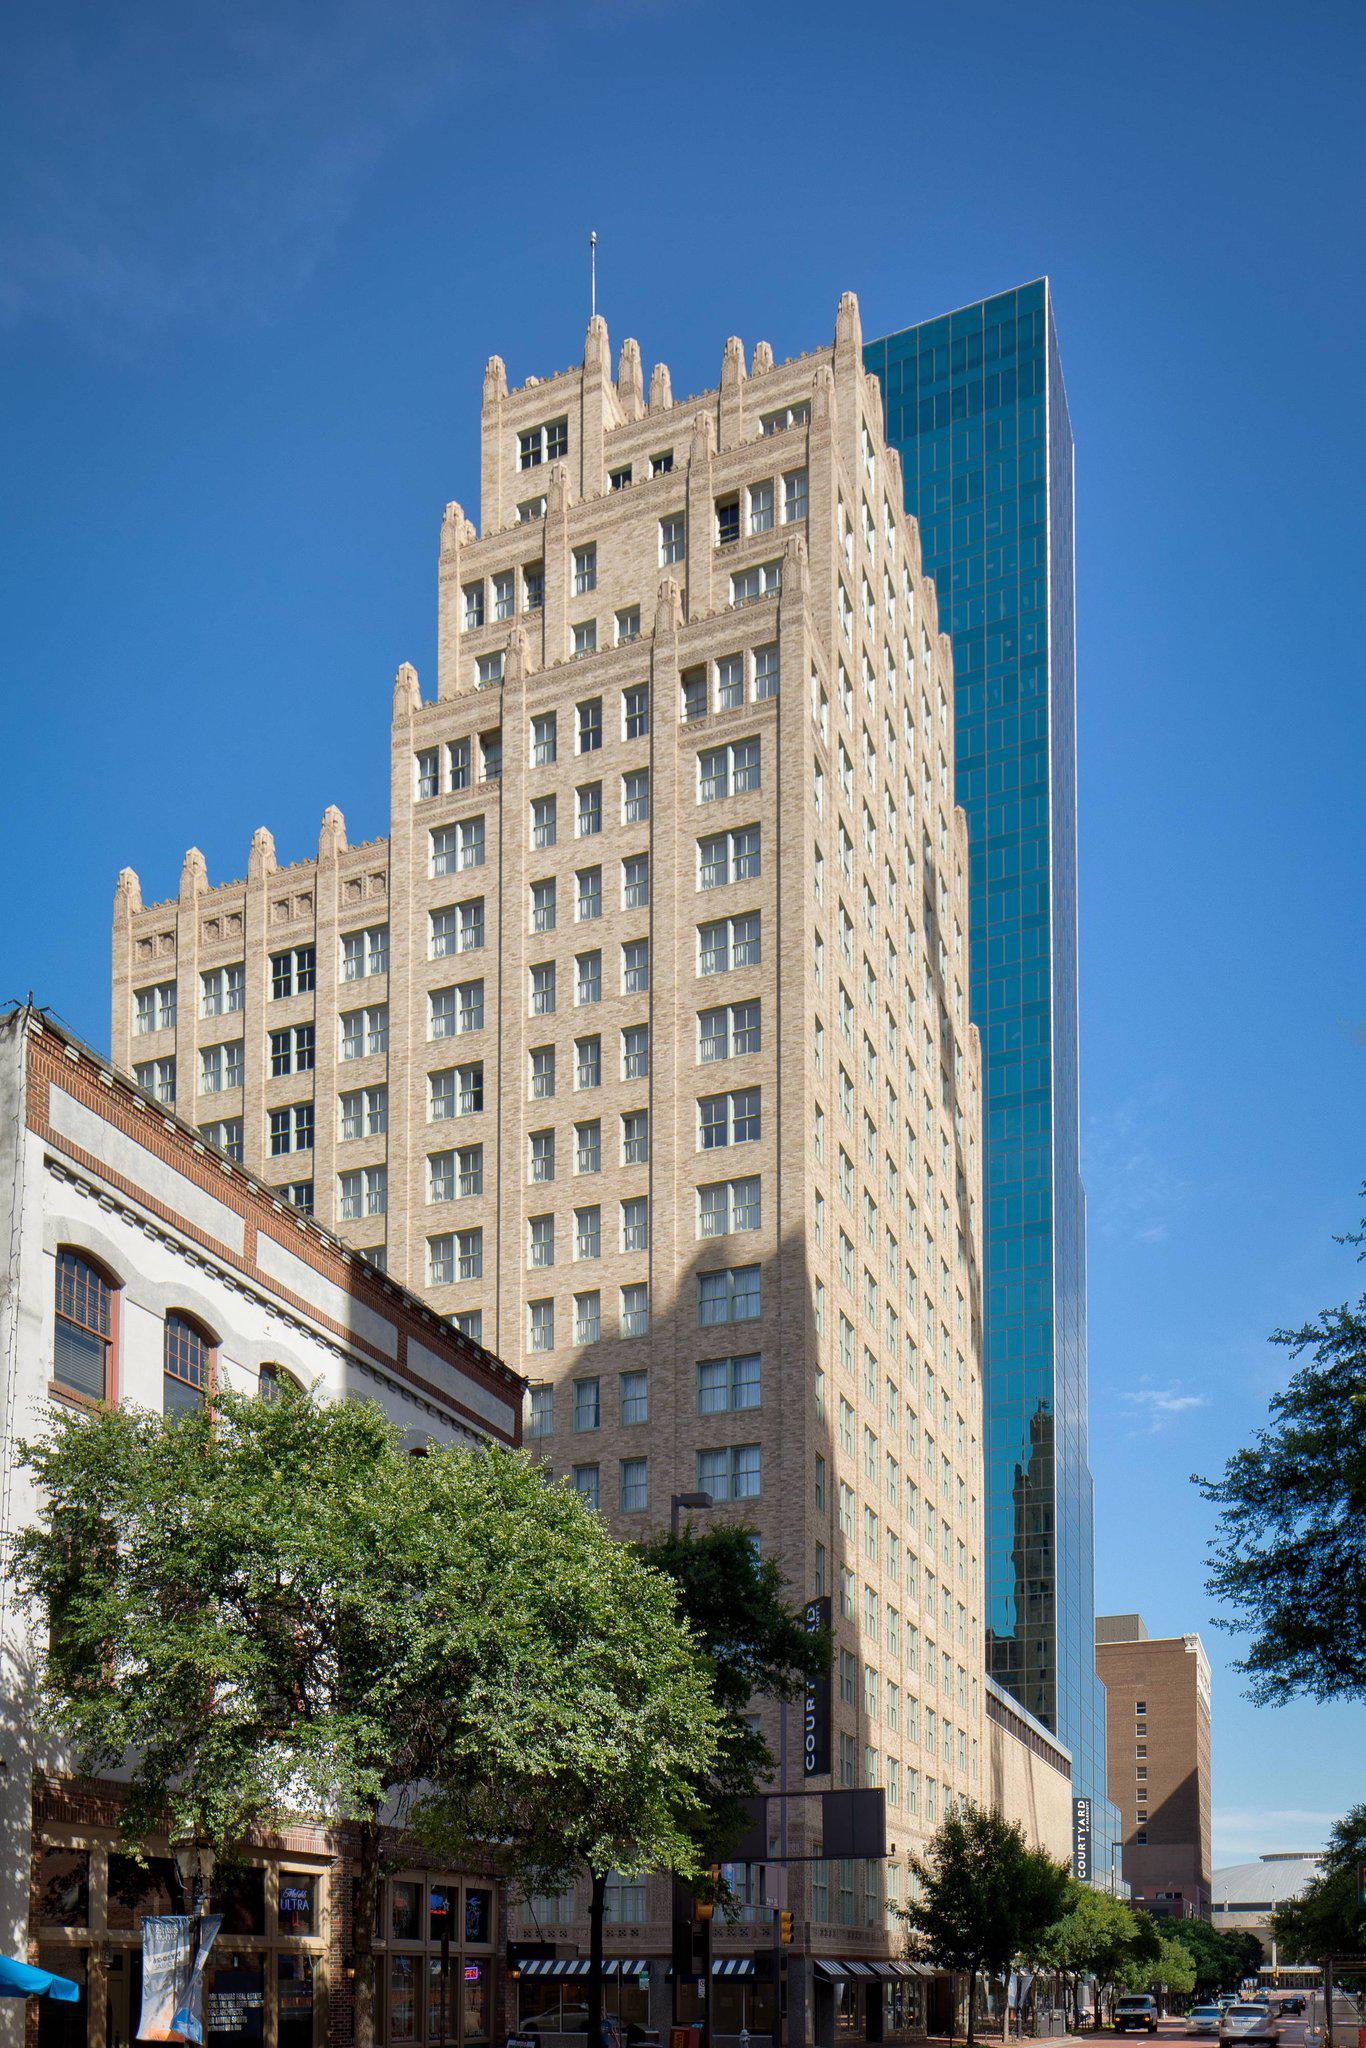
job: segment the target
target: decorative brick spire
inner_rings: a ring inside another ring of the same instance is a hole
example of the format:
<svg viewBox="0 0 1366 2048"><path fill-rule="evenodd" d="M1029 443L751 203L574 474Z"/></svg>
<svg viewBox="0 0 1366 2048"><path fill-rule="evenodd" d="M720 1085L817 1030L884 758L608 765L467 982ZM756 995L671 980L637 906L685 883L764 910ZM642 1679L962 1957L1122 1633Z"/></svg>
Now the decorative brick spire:
<svg viewBox="0 0 1366 2048"><path fill-rule="evenodd" d="M659 362L652 369L649 391L649 410L653 411L666 409L672 406L671 376L668 366Z"/></svg>

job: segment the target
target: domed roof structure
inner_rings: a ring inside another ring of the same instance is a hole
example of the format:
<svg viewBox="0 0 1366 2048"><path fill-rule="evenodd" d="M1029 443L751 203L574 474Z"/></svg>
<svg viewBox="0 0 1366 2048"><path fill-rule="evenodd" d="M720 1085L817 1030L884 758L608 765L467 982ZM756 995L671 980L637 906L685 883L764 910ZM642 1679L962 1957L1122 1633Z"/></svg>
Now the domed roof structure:
<svg viewBox="0 0 1366 2048"><path fill-rule="evenodd" d="M1322 1852L1272 1852L1257 1860L1216 1869L1213 1874L1211 1896L1214 1911L1270 1912L1274 1907L1300 1895L1318 1873L1322 1863Z"/></svg>

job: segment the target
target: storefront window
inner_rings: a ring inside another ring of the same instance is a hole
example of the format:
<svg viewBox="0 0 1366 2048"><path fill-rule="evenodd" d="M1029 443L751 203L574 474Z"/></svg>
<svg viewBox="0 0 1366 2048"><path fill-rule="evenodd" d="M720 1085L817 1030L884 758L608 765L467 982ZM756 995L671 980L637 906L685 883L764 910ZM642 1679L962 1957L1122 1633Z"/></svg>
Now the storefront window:
<svg viewBox="0 0 1366 2048"><path fill-rule="evenodd" d="M458 1899L458 1892L455 1888L435 1883L429 1889L429 1939L433 1942L449 1941L458 1944L458 1930L453 1919L454 1902Z"/></svg>
<svg viewBox="0 0 1366 2048"><path fill-rule="evenodd" d="M87 1983L88 1951L76 1948L39 1947L38 1967L78 1981L80 1988L80 2001L73 2003L46 1997L36 2000L38 2048L84 2048L88 2038L89 2005Z"/></svg>
<svg viewBox="0 0 1366 2048"><path fill-rule="evenodd" d="M492 1895L490 1889L470 1887L465 1891L465 1941L474 1945L484 1945L490 1943L492 1936Z"/></svg>
<svg viewBox="0 0 1366 2048"><path fill-rule="evenodd" d="M278 2048L312 2048L314 2036L314 1961L309 1954L282 1954L277 1957L277 2032Z"/></svg>
<svg viewBox="0 0 1366 2048"><path fill-rule="evenodd" d="M428 2040L433 2043L444 2043L456 2039L449 2027L449 2017L455 2010L454 1988L451 1979L460 1969L459 1956L446 1959L438 1955L428 1958Z"/></svg>
<svg viewBox="0 0 1366 2048"><path fill-rule="evenodd" d="M463 1995L463 2038L467 2048L472 2044L488 2042L489 2036L489 1963L480 1961L464 1963L462 1971Z"/></svg>
<svg viewBox="0 0 1366 2048"><path fill-rule="evenodd" d="M264 1977L260 1965L236 1955L224 1966L210 1970L205 2019L207 2048L251 2048L262 2041L264 2028Z"/></svg>
<svg viewBox="0 0 1366 2048"><path fill-rule="evenodd" d="M421 1937L421 1908L422 1886L415 1882L400 1881L392 1883L391 1892L390 1934L392 1939L404 1941L418 1941Z"/></svg>
<svg viewBox="0 0 1366 2048"><path fill-rule="evenodd" d="M40 1856L34 1916L40 1925L70 1928L85 1928L89 1920L89 1852L85 1850L45 1849Z"/></svg>
<svg viewBox="0 0 1366 2048"><path fill-rule="evenodd" d="M389 2040L396 2043L411 2042L416 2039L417 2016L416 2009L415 1958L400 1955L391 1957L389 1968Z"/></svg>
<svg viewBox="0 0 1366 2048"><path fill-rule="evenodd" d="M144 1915L164 1915L185 1911L183 1891L173 1859L169 1857L151 1856L144 1865L126 1854L110 1851L108 1867L108 1927L112 1930L138 1932Z"/></svg>
<svg viewBox="0 0 1366 2048"><path fill-rule="evenodd" d="M241 1865L222 1865L216 1871L212 1886L212 1903L214 1910L224 1914L220 1939L235 1936L263 1936L266 1932L265 1893L265 1871L261 1866Z"/></svg>
<svg viewBox="0 0 1366 2048"><path fill-rule="evenodd" d="M317 1878L311 1875L292 1871L281 1871L279 1878L278 1905L278 1925L281 1935L305 1936L317 1933Z"/></svg>

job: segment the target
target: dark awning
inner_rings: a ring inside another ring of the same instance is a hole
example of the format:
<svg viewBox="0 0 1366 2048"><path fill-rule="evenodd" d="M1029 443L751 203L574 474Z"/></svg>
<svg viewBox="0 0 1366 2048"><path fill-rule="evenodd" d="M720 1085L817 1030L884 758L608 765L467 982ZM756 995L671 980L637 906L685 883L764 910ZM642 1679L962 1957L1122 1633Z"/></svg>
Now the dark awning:
<svg viewBox="0 0 1366 2048"><path fill-rule="evenodd" d="M840 1959L817 1957L813 1959L815 1973L828 1981L868 1980L902 1981L935 1975L927 1966L908 1960L868 1960L853 1958Z"/></svg>
<svg viewBox="0 0 1366 2048"><path fill-rule="evenodd" d="M525 1962L519 1967L521 1977L586 1978L590 1972L590 1961L586 1957L538 1959ZM647 1958L604 1958L603 1969L604 1978L625 1977L645 1974L650 1966Z"/></svg>

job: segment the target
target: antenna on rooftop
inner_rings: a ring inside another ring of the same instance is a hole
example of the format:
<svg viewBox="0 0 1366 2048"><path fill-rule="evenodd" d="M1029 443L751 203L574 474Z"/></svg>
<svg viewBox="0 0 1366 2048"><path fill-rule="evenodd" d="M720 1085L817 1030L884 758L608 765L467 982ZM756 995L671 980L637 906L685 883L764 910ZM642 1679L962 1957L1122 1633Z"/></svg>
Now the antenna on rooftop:
<svg viewBox="0 0 1366 2048"><path fill-rule="evenodd" d="M595 230L590 232L590 317L596 317L596 257L597 235Z"/></svg>

